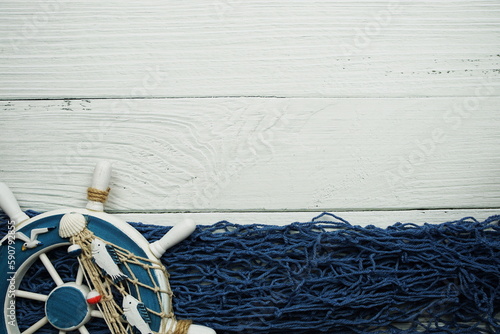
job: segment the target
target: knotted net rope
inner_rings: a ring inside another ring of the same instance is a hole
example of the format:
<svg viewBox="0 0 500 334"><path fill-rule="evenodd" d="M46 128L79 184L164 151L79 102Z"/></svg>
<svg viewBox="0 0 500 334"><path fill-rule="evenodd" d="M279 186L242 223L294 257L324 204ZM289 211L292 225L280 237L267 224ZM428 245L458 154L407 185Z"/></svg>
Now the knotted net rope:
<svg viewBox="0 0 500 334"><path fill-rule="evenodd" d="M213 328L220 334L251 333L419 333L500 333L500 216L493 216L481 222L471 217L435 225L395 224L387 228L353 226L347 222L330 214L325 214L307 223L295 223L284 226L252 225L238 225L223 221L210 226L199 226L189 238L169 250L162 259L170 273L170 283L175 297L173 305L176 315ZM133 224L150 242L159 239L170 227ZM19 319L38 318L41 309L22 303L19 299ZM32 268L26 288L43 289L43 267L40 272L42 279L33 277L37 268ZM105 324L96 324L91 333L109 333ZM58 268L70 267L73 259L62 256Z"/></svg>
<svg viewBox="0 0 500 334"><path fill-rule="evenodd" d="M190 322L181 321L177 322L174 315L172 305L172 292L168 280L163 288L158 285L154 271L161 271L164 277L168 278L169 274L161 262L138 256L127 250L119 246L97 237L89 230L86 228L79 233L71 237L71 242L82 247L82 253L79 257L79 260L84 269L85 276L93 288L102 296L101 301L97 305L102 314L112 334L123 334L134 333L134 330L126 323L122 321L123 317L123 310L118 304L115 298L114 292L118 293L124 296L134 293L138 300L142 302L141 293L141 288L152 291L155 295L159 306L163 304L162 296L168 296L168 310L156 311L150 308L146 308L148 312L157 316L162 319L161 327L158 333L165 334L186 334L189 327ZM127 286L123 282L115 282L108 276L103 274L101 269L94 263L92 255L91 244L93 239L98 239L112 247L116 253L120 263L126 268L127 280ZM141 282L135 274L133 268L134 266L139 267L146 271L149 278L148 282ZM134 291L129 291L127 287L131 286Z"/></svg>
<svg viewBox="0 0 500 334"><path fill-rule="evenodd" d="M102 275L102 272L92 260L91 243L94 238L94 234L86 228L76 235L71 237L72 243L77 244L82 247L82 253L79 257L79 260L84 269L84 272L88 282L90 282L92 286L102 297L102 298L98 306L112 334L127 334L128 331L125 323L120 320L123 313L120 307L115 300L113 294L111 287L113 286L112 281ZM123 288L120 283L120 287Z"/></svg>

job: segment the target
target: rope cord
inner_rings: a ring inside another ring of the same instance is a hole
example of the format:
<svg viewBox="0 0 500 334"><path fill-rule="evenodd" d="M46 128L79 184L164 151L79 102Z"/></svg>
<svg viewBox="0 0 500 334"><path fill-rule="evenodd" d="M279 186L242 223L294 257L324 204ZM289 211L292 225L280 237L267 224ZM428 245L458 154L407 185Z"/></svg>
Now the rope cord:
<svg viewBox="0 0 500 334"><path fill-rule="evenodd" d="M107 199L110 191L110 187L106 190L102 190L95 188L89 187L87 190L87 199L91 201L99 202L104 203Z"/></svg>
<svg viewBox="0 0 500 334"><path fill-rule="evenodd" d="M84 230L71 238L72 243L78 244L82 249L82 253L79 258L79 260L84 269L85 275L90 284L102 297L101 301L98 304L99 309L102 313L106 322L107 323L112 334L128 334L127 327L120 319L123 312L115 300L111 289L111 285L107 278L103 281L101 270L95 264L92 260L91 243L94 238L96 238L92 232L85 228ZM124 287L119 284L116 286L120 291L124 291Z"/></svg>
<svg viewBox="0 0 500 334"><path fill-rule="evenodd" d="M187 334L189 328L192 323L192 320L178 320L176 328L173 334Z"/></svg>
<svg viewBox="0 0 500 334"><path fill-rule="evenodd" d="M176 329L173 333L173 329L176 322L175 317L173 312L172 301L173 294L168 281L169 274L161 262L138 256L123 248L95 236L92 232L85 228L82 232L71 238L72 242L80 245L82 249L82 253L79 260L85 270L85 276L92 287L98 291L102 298L98 306L103 315L105 320L113 334L122 334L133 333L132 328L121 321L123 313L121 307L117 304L115 296L113 294L113 288L123 296L130 295L127 287L121 282L115 283L109 276L103 275L101 269L92 261L91 243L93 239L98 239L111 246L115 249L121 264L125 266L126 270L128 285L135 288L136 298L142 302L141 293L139 287L151 290L156 296L158 304L163 306L164 302L162 297L167 296L168 301L167 310L159 312L147 307L147 311L158 316L162 319L159 333L170 334L186 334L190 324L189 321L177 322ZM139 280L131 267L138 266L147 272L149 277L149 282L144 283ZM151 271L161 271L163 276L167 278L166 286L162 289L158 284L156 278Z"/></svg>

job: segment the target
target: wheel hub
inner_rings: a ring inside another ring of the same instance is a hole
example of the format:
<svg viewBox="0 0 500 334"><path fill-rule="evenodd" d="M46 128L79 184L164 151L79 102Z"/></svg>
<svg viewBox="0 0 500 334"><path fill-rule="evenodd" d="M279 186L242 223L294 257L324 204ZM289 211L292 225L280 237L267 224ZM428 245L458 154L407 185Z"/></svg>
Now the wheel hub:
<svg viewBox="0 0 500 334"><path fill-rule="evenodd" d="M77 329L87 323L91 317L92 306L87 303L86 296L89 291L88 287L82 285L78 285L74 283L67 283L55 288L49 295L45 305L45 312L48 320L51 325L56 328L63 331L69 331Z"/></svg>

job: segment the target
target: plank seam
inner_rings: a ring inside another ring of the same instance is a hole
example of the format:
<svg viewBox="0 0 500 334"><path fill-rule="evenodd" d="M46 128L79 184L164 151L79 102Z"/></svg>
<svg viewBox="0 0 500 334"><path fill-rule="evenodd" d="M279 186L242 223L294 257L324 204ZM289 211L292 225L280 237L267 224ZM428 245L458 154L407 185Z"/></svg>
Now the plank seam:
<svg viewBox="0 0 500 334"><path fill-rule="evenodd" d="M155 96L147 97L67 97L63 98L59 97L49 98L0 98L0 102L46 101L65 101L98 100L164 100L195 99L248 99L252 98L257 99L350 99L354 100L373 99L406 99L457 98L466 98L470 97L479 98L483 98L500 97L500 94L496 94L492 95L461 95L457 96L453 95L447 95L433 96L429 95L415 96L381 96L373 97L351 96L286 96L264 95L243 95L233 96L229 95L213 96L175 96L159 97Z"/></svg>
<svg viewBox="0 0 500 334"><path fill-rule="evenodd" d="M288 210L260 210L256 209L244 210L219 209L185 210L180 209L178 210L148 210L144 211L138 210L137 211L131 210L107 210L108 213L115 214L176 214L183 213L187 214L191 213L196 214L225 213L231 214L240 213L244 214L247 213L260 213L264 214L277 213L307 213L330 212L403 212L424 211L428 212L447 211L472 210L500 210L500 207L459 207L455 208L434 208L430 209L420 208L394 209L388 208L366 209L310 209Z"/></svg>

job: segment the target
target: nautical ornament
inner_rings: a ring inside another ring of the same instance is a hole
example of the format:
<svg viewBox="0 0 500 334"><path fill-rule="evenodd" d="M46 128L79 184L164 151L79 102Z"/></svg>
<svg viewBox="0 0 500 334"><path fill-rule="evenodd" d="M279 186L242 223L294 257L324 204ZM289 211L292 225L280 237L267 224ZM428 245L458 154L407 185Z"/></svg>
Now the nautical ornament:
<svg viewBox="0 0 500 334"><path fill-rule="evenodd" d="M96 304L101 301L102 296L95 290L93 290L89 292L86 297L86 301L90 304Z"/></svg>
<svg viewBox="0 0 500 334"><path fill-rule="evenodd" d="M67 252L68 250L68 254L73 257L77 257L82 253L82 249L80 245L74 244L70 246L69 245Z"/></svg>
<svg viewBox="0 0 500 334"><path fill-rule="evenodd" d="M59 234L61 238L69 238L77 234L83 230L86 226L87 222L85 218L82 214L76 212L72 212L66 214L61 218L59 226Z"/></svg>
<svg viewBox="0 0 500 334"><path fill-rule="evenodd" d="M31 230L30 237L29 237L25 234L22 232L16 232L15 235L15 239L18 239L24 242L21 248L22 251L26 251L27 249L31 249L41 245L43 245L43 243L39 240L37 238L39 234L43 234L48 232L53 229L55 228L53 227L47 227L43 228L39 228ZM9 236L7 234L0 242L0 244L2 244L7 240Z"/></svg>
<svg viewBox="0 0 500 334"><path fill-rule="evenodd" d="M152 334L149 324L151 320L144 304L138 301L137 299L130 295L124 296L122 305L124 313L124 317L129 324L142 334Z"/></svg>
<svg viewBox="0 0 500 334"><path fill-rule="evenodd" d="M107 162L99 162L95 168L92 184L87 193L88 201L86 208L61 209L49 212L30 218L20 209L14 196L7 186L0 182L0 207L11 219L13 228L2 241L0 248L0 258L9 260L9 254L15 255L15 262L0 261L0 271L8 276L0 281L0 300L5 306L3 315L0 319L0 333L17 334L21 332L16 321L15 307L8 308L24 298L28 302L44 304L45 317L24 325L23 333L35 333L42 328L52 327L54 334L77 330L81 333L88 333L87 327L90 322L104 318L112 334L156 333L215 334L212 329L198 325L191 325L191 321L175 319L172 308L172 292L169 285L167 270L159 259L165 251L191 234L196 226L190 219L176 225L159 240L151 244L134 228L115 216L103 212L104 204L109 192L108 186L111 174L111 165ZM52 290L47 293L34 293L23 288L23 280L34 263L40 260L52 279ZM75 271L71 277L63 277L68 271L60 271L51 261L52 252L63 246L70 256L75 256Z"/></svg>
<svg viewBox="0 0 500 334"><path fill-rule="evenodd" d="M110 276L114 283L122 281L128 278L126 275L124 275L118 266L120 263L119 259L115 251L112 246L106 245L104 241L94 238L91 243L92 258L97 265L109 276Z"/></svg>

